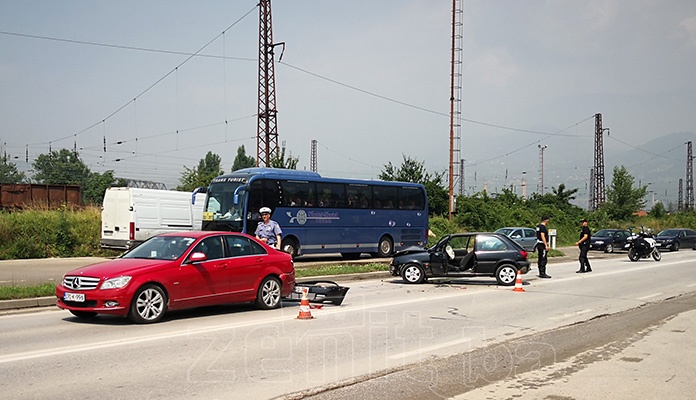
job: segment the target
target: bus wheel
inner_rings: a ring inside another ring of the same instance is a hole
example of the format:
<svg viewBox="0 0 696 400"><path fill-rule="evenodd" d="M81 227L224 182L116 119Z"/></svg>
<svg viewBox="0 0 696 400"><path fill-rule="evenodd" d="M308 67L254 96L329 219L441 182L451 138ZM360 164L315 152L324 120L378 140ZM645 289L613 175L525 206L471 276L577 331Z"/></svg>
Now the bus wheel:
<svg viewBox="0 0 696 400"><path fill-rule="evenodd" d="M389 237L385 235L380 238L378 245L378 251L377 255L383 258L390 257L393 252L393 242Z"/></svg>
<svg viewBox="0 0 696 400"><path fill-rule="evenodd" d="M281 249L285 252L289 254L294 258L298 256L298 253L299 247L297 243L294 239L286 238L288 239L283 239L281 242Z"/></svg>

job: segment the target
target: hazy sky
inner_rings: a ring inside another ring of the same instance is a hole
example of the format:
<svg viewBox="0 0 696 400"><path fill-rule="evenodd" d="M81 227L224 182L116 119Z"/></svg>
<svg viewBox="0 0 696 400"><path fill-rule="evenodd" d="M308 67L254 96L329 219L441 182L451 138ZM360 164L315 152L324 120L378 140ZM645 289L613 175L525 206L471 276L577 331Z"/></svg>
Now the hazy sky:
<svg viewBox="0 0 696 400"><path fill-rule="evenodd" d="M20 169L26 170L40 153L76 146L84 162L94 171L114 170L118 177L164 182L169 188L176 186L185 167L195 167L209 150L221 156L228 173L240 144L256 157L258 16L257 0L211 1L78 1L0 0L0 144ZM464 0L463 5L463 37L461 93L461 158L465 159L466 190L497 189L527 179L529 192L536 190L540 168L539 145L549 145L545 152L545 186L584 187L593 163L594 113L603 113L603 126L611 128L604 140L605 150L626 151L666 134L696 131L696 3L692 0L548 0ZM449 117L452 3L445 0L273 0L273 41L286 43L282 61L275 60L279 139L299 161L299 169L309 169L311 140L318 140L318 170L324 176L376 178L387 162L400 165L404 155L424 162L429 172L447 172L449 157ZM681 147L664 156L679 162L687 156Z"/></svg>

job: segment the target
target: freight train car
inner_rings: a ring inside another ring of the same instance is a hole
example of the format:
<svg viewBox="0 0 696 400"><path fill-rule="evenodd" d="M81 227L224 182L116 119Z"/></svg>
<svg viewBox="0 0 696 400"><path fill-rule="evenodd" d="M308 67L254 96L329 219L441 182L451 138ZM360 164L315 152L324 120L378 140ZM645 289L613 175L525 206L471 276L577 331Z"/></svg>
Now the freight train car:
<svg viewBox="0 0 696 400"><path fill-rule="evenodd" d="M81 187L78 185L61 185L39 184L0 184L0 207L7 208L41 207L58 208L63 205L78 207L82 205L82 198Z"/></svg>

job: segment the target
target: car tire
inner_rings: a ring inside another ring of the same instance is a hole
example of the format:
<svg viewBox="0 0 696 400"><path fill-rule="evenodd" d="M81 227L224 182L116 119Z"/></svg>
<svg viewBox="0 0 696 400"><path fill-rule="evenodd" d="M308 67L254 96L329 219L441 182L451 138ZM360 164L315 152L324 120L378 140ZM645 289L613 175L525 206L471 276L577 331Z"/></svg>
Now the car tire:
<svg viewBox="0 0 696 400"><path fill-rule="evenodd" d="M136 293L131 302L130 309L128 316L133 322L141 324L154 323L160 321L163 317L167 309L167 300L163 289L155 284L148 284L141 287Z"/></svg>
<svg viewBox="0 0 696 400"><path fill-rule="evenodd" d="M281 299L281 282L276 278L271 276L267 276L260 285L257 291L256 306L261 309L271 309L276 308L280 305Z"/></svg>
<svg viewBox="0 0 696 400"><path fill-rule="evenodd" d="M76 310L69 310L73 315L79 318L84 319L88 319L96 317L99 314L95 312L82 311Z"/></svg>
<svg viewBox="0 0 696 400"><path fill-rule="evenodd" d="M613 244L610 243L606 245L604 252L607 253L612 253L614 252L614 248Z"/></svg>
<svg viewBox="0 0 696 400"><path fill-rule="evenodd" d="M672 246L670 250L671 251L679 251L680 247L680 242L676 241L675 241Z"/></svg>
<svg viewBox="0 0 696 400"><path fill-rule="evenodd" d="M385 235L380 238L378 244L378 250L377 255L382 258L390 257L393 253L394 249L393 242L390 237Z"/></svg>
<svg viewBox="0 0 696 400"><path fill-rule="evenodd" d="M425 279L425 271L420 265L413 263L406 265L402 267L401 272L402 279L409 284L418 284L422 283Z"/></svg>
<svg viewBox="0 0 696 400"><path fill-rule="evenodd" d="M495 275L498 285L503 286L510 286L514 285L516 281L516 277L518 269L514 265L510 264L504 264L500 265L496 271Z"/></svg>
<svg viewBox="0 0 696 400"><path fill-rule="evenodd" d="M285 252L289 254L290 254L293 259L297 257L299 254L299 246L295 239L290 238L286 238L281 241L281 245L280 249Z"/></svg>

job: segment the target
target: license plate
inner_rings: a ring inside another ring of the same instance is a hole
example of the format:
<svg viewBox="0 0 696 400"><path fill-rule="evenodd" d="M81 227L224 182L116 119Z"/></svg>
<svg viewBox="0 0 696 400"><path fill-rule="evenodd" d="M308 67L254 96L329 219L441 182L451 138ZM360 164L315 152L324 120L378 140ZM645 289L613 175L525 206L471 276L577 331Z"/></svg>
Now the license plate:
<svg viewBox="0 0 696 400"><path fill-rule="evenodd" d="M83 302L85 301L85 296L84 294L76 293L70 293L66 292L65 294L64 292L64 301Z"/></svg>
<svg viewBox="0 0 696 400"><path fill-rule="evenodd" d="M306 290L308 290L309 289L305 286L295 286L294 288L294 292L300 294L301 294Z"/></svg>

